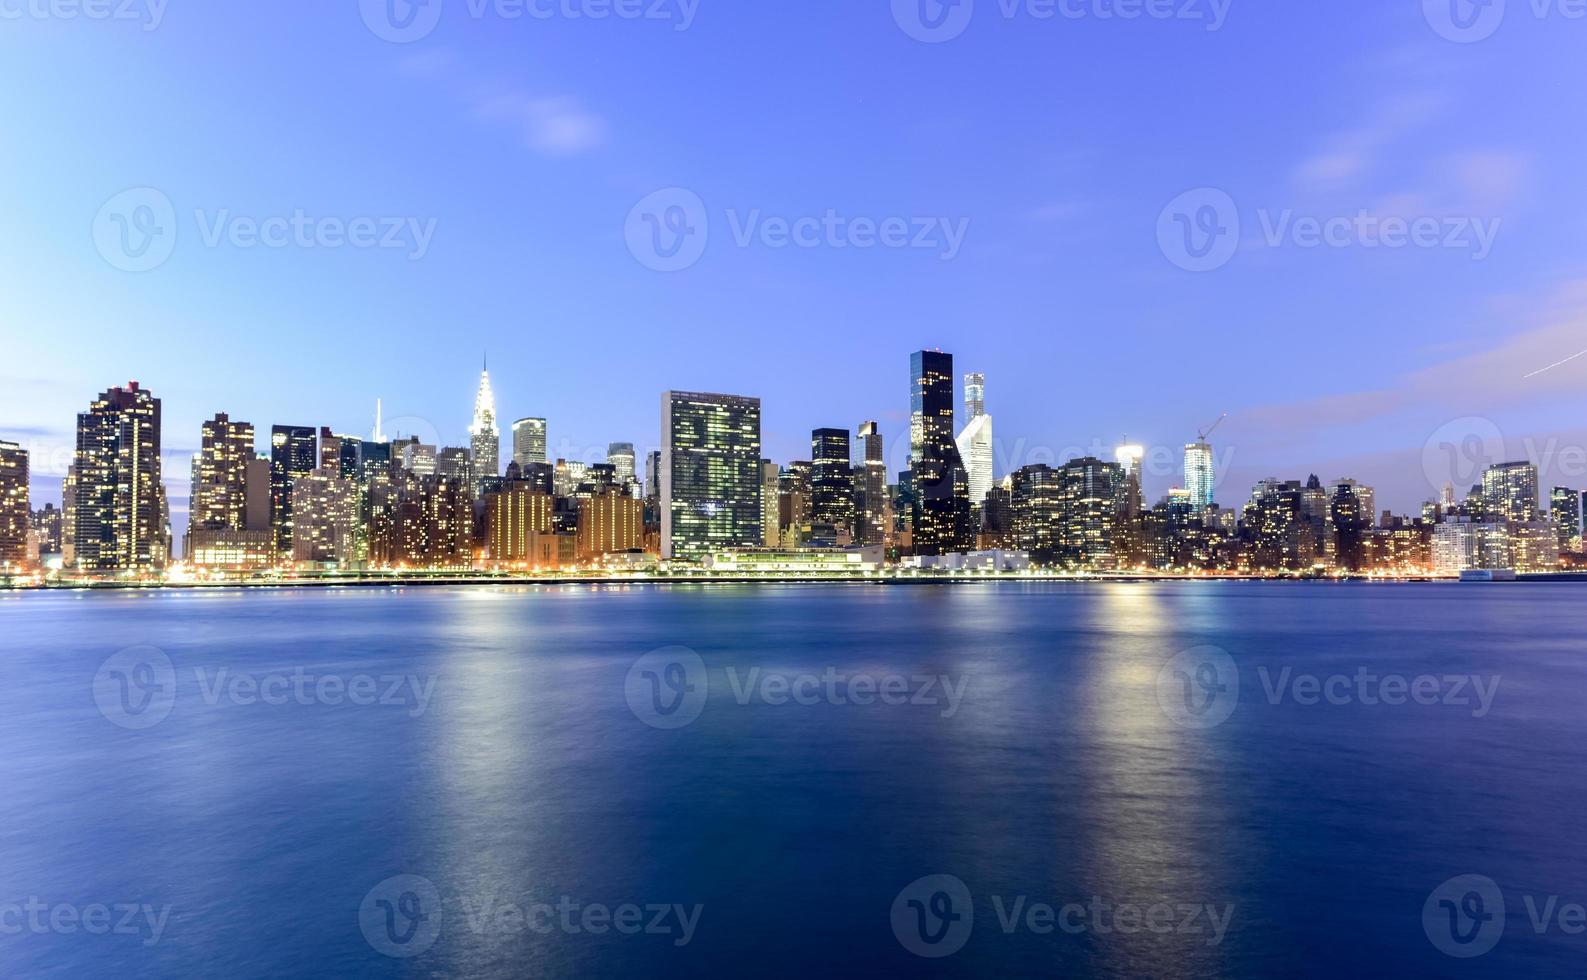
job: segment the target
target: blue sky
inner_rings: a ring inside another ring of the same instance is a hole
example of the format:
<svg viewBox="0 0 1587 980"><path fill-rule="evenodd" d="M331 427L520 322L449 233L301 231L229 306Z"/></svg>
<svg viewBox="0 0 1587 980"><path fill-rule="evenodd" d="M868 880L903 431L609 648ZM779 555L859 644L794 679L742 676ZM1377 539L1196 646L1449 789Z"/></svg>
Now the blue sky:
<svg viewBox="0 0 1587 980"><path fill-rule="evenodd" d="M294 0L274 5L127 0L130 19L96 19L34 0L0 5L0 55L5 108L0 181L0 435L35 448L39 501L55 499L74 416L97 391L135 377L164 399L168 481L181 498L200 422L219 410L250 421L368 430L377 396L394 427L460 445L485 349L503 417L549 416L553 448L581 458L612 441L656 443L660 391L682 387L762 396L768 456L806 459L810 429L880 419L895 443L907 432L909 351L937 346L986 376L1002 469L1133 439L1173 453L1222 412L1223 502L1239 503L1256 477L1358 476L1398 510L1431 495L1441 445L1486 442L1494 454L1543 456L1549 481L1587 486L1586 356L1534 373L1587 348L1587 131L1582 124L1587 24L1539 0L1510 0L1501 23L1453 33L1449 0L1379 0L1313 5L1175 0L1188 16L1119 18L1113 3L1072 1L1046 19L1039 1L978 0L945 38L921 42L913 1L802 5L645 0L658 17L593 17L603 0L541 0L545 17L513 17L519 5L445 0L430 32L400 44L379 0ZM1427 246L1384 247L1355 225L1309 248L1305 222L1365 214L1432 228ZM1190 191L1190 226L1223 231L1226 262L1188 272L1170 204ZM121 220L175 228L167 258L141 273L114 251ZM678 216L696 233L681 271L656 271L642 201L667 233ZM278 248L252 244L248 222L302 215L313 233ZM363 220L386 248L347 245L322 219ZM855 219L907 228L912 247L879 245ZM817 219L808 248L783 242L778 220ZM1163 472L1148 481L1154 497L1177 480Z"/></svg>

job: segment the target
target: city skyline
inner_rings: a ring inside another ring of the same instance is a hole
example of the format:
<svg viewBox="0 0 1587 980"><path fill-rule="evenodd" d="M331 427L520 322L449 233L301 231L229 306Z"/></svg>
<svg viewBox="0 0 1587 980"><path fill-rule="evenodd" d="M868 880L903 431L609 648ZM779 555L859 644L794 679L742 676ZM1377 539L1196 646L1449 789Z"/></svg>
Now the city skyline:
<svg viewBox="0 0 1587 980"><path fill-rule="evenodd" d="M473 352L490 348L503 422L544 415L569 446L649 441L656 393L667 388L754 392L765 402L767 455L797 460L812 427L877 419L893 442L902 427L892 352L940 346L989 379L1001 442L1043 446L1182 445L1222 411L1238 487L1266 476L1357 476L1402 510L1424 495L1415 459L1432 433L1461 416L1487 417L1514 443L1587 445L1574 398L1587 380L1580 245L1567 231L1587 216L1587 192L1575 177L1582 139L1545 100L1506 98L1512 87L1565 90L1577 80L1579 25L1517 14L1482 44L1453 44L1409 2L1338 18L1323 10L1234 8L1220 24L981 16L960 36L936 45L910 37L886 6L804 19L732 6L671 23L449 17L413 44L388 43L349 6L305 11L292 28L213 6L170 11L159 25L24 20L0 36L0 75L40 93L17 109L1 199L14 220L0 240L0 316L11 344L0 436L35 448L35 486L48 484L85 393L135 377L163 393L171 450L196 450L200 423L221 410L265 428L303 404L335 431L366 433L378 397L394 432L404 419L432 420L443 442L460 445ZM1365 211L1501 221L1490 252L1268 244L1268 229L1290 219ZM951 261L930 250L776 247L734 235L751 216L790 218L967 219L967 235ZM420 260L401 250L249 246L216 222L293 215L403 219L434 231ZM687 188L710 208L712 238L698 263L672 274L646 267L624 242L629 212L654 191ZM1199 275L1165 257L1157 226L1171 200L1197 187L1223 190L1240 207L1242 246L1225 266ZM169 259L143 273L115 267L95 247L95 217L125 190L149 187L170 200L180 229ZM245 28L258 47L235 71L273 99L239 113L228 95L189 83L219 68L213 39ZM800 372L785 368L804 348L846 351L853 370L807 413ZM798 81L768 69L791 46L829 51L843 69ZM599 338L600 363L548 369L545 347ZM717 106L722 90L791 113L733 113ZM1161 97L1187 83L1241 93L1229 101ZM117 58L135 60L144 84L126 92L107 74ZM678 73L678 58L701 50L734 51ZM898 77L935 79L928 100ZM470 160L469 180L449 179L457 158ZM1059 370L1073 398L1048 394Z"/></svg>

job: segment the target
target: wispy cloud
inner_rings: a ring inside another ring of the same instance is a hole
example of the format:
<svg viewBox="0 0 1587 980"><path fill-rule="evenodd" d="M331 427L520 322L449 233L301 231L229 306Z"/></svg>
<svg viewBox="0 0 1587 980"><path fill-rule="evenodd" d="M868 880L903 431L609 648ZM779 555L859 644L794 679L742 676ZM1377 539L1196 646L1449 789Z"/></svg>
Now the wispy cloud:
<svg viewBox="0 0 1587 980"><path fill-rule="evenodd" d="M597 148L606 141L608 127L604 119L581 105L577 99L568 96L540 97L518 92L504 92L489 98L477 105L476 114L482 119L504 123L518 129L525 144L530 148L545 155L562 156L573 155Z"/></svg>
<svg viewBox="0 0 1587 980"><path fill-rule="evenodd" d="M438 48L407 57L398 64L403 73L424 79L451 92L480 121L512 128L531 151L547 156L560 157L581 154L606 144L610 128L605 118L569 94L534 91L524 85L483 77L450 49Z"/></svg>

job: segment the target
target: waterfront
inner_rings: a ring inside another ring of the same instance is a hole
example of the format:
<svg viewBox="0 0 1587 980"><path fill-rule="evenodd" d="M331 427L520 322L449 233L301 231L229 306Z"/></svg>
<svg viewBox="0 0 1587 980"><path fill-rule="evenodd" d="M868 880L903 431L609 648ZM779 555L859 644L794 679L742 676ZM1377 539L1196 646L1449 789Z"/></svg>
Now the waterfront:
<svg viewBox="0 0 1587 980"><path fill-rule="evenodd" d="M1208 977L1297 975L1564 976L1576 974L1587 938L1530 922L1531 908L1587 902L1579 813L1585 799L1584 610L1578 586L1171 582L924 585L509 586L17 593L0 595L7 650L1 694L0 925L23 924L0 940L0 971L8 976L909 974ZM1422 913L1437 888L1467 873L1494 880L1509 918L1491 953L1460 960L1435 947ZM914 881L939 874L963 881L974 913L959 950L938 958L915 957L890 917ZM68 926L94 905L136 910L140 932L96 935ZM407 944L391 945L379 916L412 895L427 902ZM1190 653L1185 677L1239 692L1217 704L1176 700L1174 658ZM2 907L32 901L76 911L35 930ZM1173 928L1125 930L1124 909L1173 908ZM1210 647L1226 655L1235 675L1204 674ZM646 910L634 935L615 928L630 906ZM1036 906L1060 911L1047 933ZM127 684L159 692L126 702ZM1407 681L1395 705L1388 678Z"/></svg>

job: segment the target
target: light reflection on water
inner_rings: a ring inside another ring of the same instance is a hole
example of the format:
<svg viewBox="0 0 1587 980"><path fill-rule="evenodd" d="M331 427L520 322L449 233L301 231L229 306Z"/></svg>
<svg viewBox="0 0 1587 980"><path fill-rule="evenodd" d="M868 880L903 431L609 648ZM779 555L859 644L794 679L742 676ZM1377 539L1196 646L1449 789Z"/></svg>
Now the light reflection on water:
<svg viewBox="0 0 1587 980"><path fill-rule="evenodd" d="M1578 902L1587 866L1569 816L1584 804L1583 605L1572 589L1178 583L1087 585L400 588L8 596L0 611L8 642L0 679L0 902L38 894L69 902L166 900L177 910L157 946L51 933L0 942L0 975L342 974L499 976L904 973L1189 977L1451 972L1421 931L1420 905L1437 883L1469 871ZM1380 671L1502 673L1505 687L1489 718L1426 707L1302 706L1265 700L1257 668L1348 671L1364 664ZM1214 947L1201 935L1004 934L992 902L1234 903L1230 936ZM194 671L262 674L295 670L433 679L434 695L419 715L397 706L208 703ZM554 902L566 894L583 902L704 903L701 931L684 949L656 937L506 931L469 912L484 903ZM823 673L948 679L966 684L952 716L940 705L740 703L729 677ZM938 962L914 959L895 940L887 911L904 884L933 873L960 877L975 896L975 928L963 950ZM134 643L160 647L177 666L177 702L168 719L147 731L121 730L99 714L89 690L104 658ZM445 926L434 948L411 961L385 959L360 935L356 910L373 885L402 873L428 877L442 894ZM638 719L623 696L626 671L645 652L676 644L696 649L709 671L709 697L694 724L664 732ZM1204 644L1224 648L1240 667L1241 703L1224 725L1184 730L1157 703L1157 674L1175 653ZM1462 966L1471 975L1568 976L1579 952L1567 937L1515 932L1488 958Z"/></svg>

